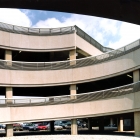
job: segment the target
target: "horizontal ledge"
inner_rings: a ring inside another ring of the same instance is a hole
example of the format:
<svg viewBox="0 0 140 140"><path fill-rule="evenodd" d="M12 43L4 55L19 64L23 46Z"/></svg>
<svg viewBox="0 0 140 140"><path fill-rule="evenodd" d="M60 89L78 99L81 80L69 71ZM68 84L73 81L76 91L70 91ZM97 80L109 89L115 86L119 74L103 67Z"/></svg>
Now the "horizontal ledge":
<svg viewBox="0 0 140 140"><path fill-rule="evenodd" d="M75 46L62 48L58 48L46 49L39 49L25 48L19 48L15 47L5 46L0 45L0 48L4 49L13 50L20 51L33 52L51 52L62 51L75 49Z"/></svg>

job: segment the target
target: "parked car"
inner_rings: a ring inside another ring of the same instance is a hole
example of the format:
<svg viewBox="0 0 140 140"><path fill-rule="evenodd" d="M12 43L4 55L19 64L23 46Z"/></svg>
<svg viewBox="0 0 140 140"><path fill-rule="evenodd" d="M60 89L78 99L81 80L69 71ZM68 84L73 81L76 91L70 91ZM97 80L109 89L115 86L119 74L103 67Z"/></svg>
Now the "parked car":
<svg viewBox="0 0 140 140"><path fill-rule="evenodd" d="M0 129L5 129L6 125L4 124L0 124Z"/></svg>
<svg viewBox="0 0 140 140"><path fill-rule="evenodd" d="M62 130L63 128L63 127L58 125L54 125L54 129L57 130Z"/></svg>
<svg viewBox="0 0 140 140"><path fill-rule="evenodd" d="M36 128L35 124L31 123L27 123L23 124L23 130L27 130L31 131L32 130L36 130Z"/></svg>
<svg viewBox="0 0 140 140"><path fill-rule="evenodd" d="M67 122L65 125L66 130L67 129L71 129L71 122Z"/></svg>
<svg viewBox="0 0 140 140"><path fill-rule="evenodd" d="M38 124L36 127L36 130L47 130L48 129L46 125L42 124Z"/></svg>
<svg viewBox="0 0 140 140"><path fill-rule="evenodd" d="M62 126L63 129L65 129L65 125L68 123L70 123L69 119L67 122L67 120L63 120L61 121L55 121L54 125L58 126Z"/></svg>
<svg viewBox="0 0 140 140"><path fill-rule="evenodd" d="M23 128L21 124L17 123L13 124L13 130L16 131L23 131Z"/></svg>

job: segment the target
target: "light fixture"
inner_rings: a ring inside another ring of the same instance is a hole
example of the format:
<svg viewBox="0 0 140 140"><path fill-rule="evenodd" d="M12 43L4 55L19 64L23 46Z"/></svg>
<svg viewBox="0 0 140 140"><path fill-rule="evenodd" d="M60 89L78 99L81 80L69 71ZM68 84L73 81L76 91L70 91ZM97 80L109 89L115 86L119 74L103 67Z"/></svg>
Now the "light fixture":
<svg viewBox="0 0 140 140"><path fill-rule="evenodd" d="M131 75L127 74L128 77L133 78Z"/></svg>
<svg viewBox="0 0 140 140"><path fill-rule="evenodd" d="M18 52L21 53L21 51Z"/></svg>

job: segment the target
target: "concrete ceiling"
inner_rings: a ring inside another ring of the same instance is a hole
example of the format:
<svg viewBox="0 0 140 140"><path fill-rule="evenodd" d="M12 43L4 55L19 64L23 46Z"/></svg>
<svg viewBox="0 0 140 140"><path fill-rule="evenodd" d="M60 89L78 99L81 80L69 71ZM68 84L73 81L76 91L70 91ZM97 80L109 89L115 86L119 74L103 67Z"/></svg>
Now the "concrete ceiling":
<svg viewBox="0 0 140 140"><path fill-rule="evenodd" d="M107 18L119 20L128 22L138 24L140 25L140 0L0 0L0 7L3 8L14 8L33 9L43 10L56 11L72 13L75 13L80 14L89 15Z"/></svg>

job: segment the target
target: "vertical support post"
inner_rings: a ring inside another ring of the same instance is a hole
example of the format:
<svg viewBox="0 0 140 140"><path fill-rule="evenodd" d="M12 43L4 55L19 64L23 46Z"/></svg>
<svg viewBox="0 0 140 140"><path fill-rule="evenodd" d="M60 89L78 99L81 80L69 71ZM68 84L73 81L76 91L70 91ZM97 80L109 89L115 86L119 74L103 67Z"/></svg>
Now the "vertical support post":
<svg viewBox="0 0 140 140"><path fill-rule="evenodd" d="M72 119L71 122L71 135L77 135L78 131L77 133L77 119ZM76 95L77 92L76 85L70 85L70 95ZM76 96L72 96L71 99L76 99Z"/></svg>
<svg viewBox="0 0 140 140"><path fill-rule="evenodd" d="M6 124L6 137L10 137L13 136L13 124ZM13 92L12 87L6 87L6 91L5 98L12 98L13 97ZM6 103L10 105L11 104L13 103L12 99L11 100L8 99L7 101L6 99Z"/></svg>
<svg viewBox="0 0 140 140"><path fill-rule="evenodd" d="M140 136L140 111L136 111L138 112L134 112L134 126L135 136ZM137 70L133 71L133 82L138 82L140 79L140 70Z"/></svg>
<svg viewBox="0 0 140 140"><path fill-rule="evenodd" d="M54 121L50 121L50 131L53 135L54 131Z"/></svg>
<svg viewBox="0 0 140 140"><path fill-rule="evenodd" d="M102 132L104 131L104 117L100 117L99 120L99 131Z"/></svg>
<svg viewBox="0 0 140 140"><path fill-rule="evenodd" d="M12 61L12 51L10 50L5 50L5 60L9 60ZM5 64L11 66L12 64L12 62L8 62Z"/></svg>
<svg viewBox="0 0 140 140"><path fill-rule="evenodd" d="M70 65L76 65L76 54L76 49L72 50L69 52L69 59L71 60L75 60L75 61L70 61Z"/></svg>
<svg viewBox="0 0 140 140"><path fill-rule="evenodd" d="M6 137L9 137L13 136L13 124L6 124ZM6 98L13 98L13 91L12 87L6 87L5 99ZM5 50L5 60L9 60L12 61L12 51L10 50ZM14 102L11 100L7 100L6 102L7 104L11 104ZM7 62L9 63L5 64L11 66L12 64L12 62Z"/></svg>
<svg viewBox="0 0 140 140"><path fill-rule="evenodd" d="M110 118L110 125L113 126L113 118Z"/></svg>
<svg viewBox="0 0 140 140"><path fill-rule="evenodd" d="M92 118L88 118L88 130L91 131L92 131Z"/></svg>
<svg viewBox="0 0 140 140"><path fill-rule="evenodd" d="M12 137L13 135L13 124L6 124L6 137Z"/></svg>
<svg viewBox="0 0 140 140"><path fill-rule="evenodd" d="M136 136L140 137L140 111L136 112L134 112L134 124L135 136Z"/></svg>
<svg viewBox="0 0 140 140"><path fill-rule="evenodd" d="M118 131L123 132L123 117L120 117L118 120Z"/></svg>
<svg viewBox="0 0 140 140"><path fill-rule="evenodd" d="M71 135L77 135L77 119L72 119L71 122Z"/></svg>
<svg viewBox="0 0 140 140"><path fill-rule="evenodd" d="M140 79L140 73L139 69L134 71L133 72L133 82L138 82Z"/></svg>

